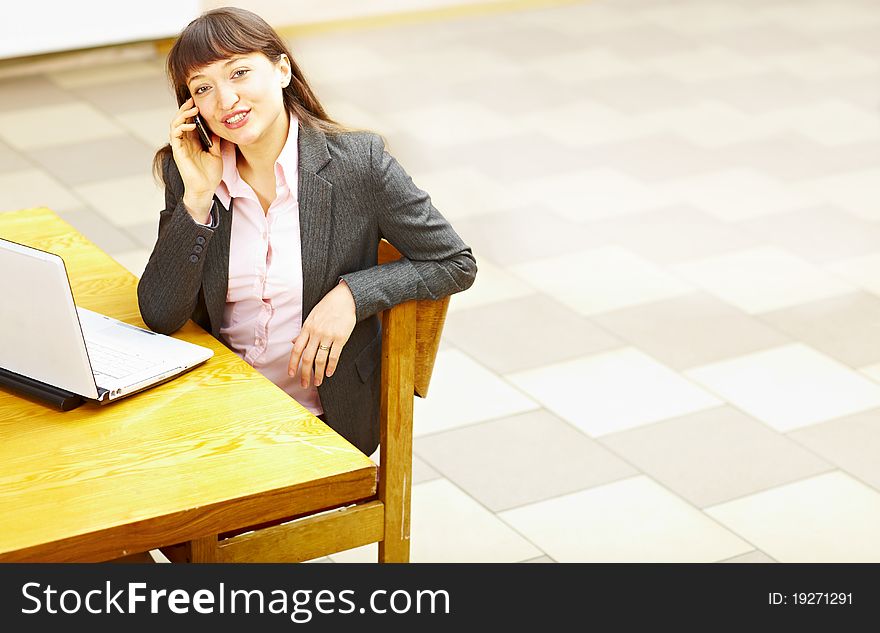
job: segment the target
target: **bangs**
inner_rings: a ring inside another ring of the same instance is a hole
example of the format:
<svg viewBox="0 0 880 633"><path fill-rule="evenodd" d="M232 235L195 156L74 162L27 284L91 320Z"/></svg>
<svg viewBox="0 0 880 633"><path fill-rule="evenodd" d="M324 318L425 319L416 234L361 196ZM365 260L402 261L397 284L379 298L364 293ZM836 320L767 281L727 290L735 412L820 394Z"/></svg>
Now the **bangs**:
<svg viewBox="0 0 880 633"><path fill-rule="evenodd" d="M263 32L246 24L233 21L216 12L196 19L185 28L169 53L167 64L167 72L174 86L179 105L190 96L186 80L197 70L218 61L237 55L271 51L276 60L283 51L275 50L279 47L272 39L268 39Z"/></svg>

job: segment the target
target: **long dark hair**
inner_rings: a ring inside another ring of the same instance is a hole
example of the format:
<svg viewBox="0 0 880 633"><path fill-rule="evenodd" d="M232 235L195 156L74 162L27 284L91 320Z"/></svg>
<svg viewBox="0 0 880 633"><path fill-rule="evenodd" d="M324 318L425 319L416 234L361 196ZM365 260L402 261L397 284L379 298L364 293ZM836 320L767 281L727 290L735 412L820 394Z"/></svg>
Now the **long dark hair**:
<svg viewBox="0 0 880 633"><path fill-rule="evenodd" d="M318 129L327 133L343 132L349 129L329 117L305 78L285 43L270 25L257 15L241 8L225 7L206 12L191 22L181 33L168 54L166 71L179 105L191 96L186 80L194 70L238 54L263 53L272 63L277 63L283 54L289 58L292 74L291 81L283 90L283 102L288 113L296 117L301 125ZM153 160L153 172L158 181L162 182L163 166L166 160L171 159L172 151L170 143L158 150Z"/></svg>

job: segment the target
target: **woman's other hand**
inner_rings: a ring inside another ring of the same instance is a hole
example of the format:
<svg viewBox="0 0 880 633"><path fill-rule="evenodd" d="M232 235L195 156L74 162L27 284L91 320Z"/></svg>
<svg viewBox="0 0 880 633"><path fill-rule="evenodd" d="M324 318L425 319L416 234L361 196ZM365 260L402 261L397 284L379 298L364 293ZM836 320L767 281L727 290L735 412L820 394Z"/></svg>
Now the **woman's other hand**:
<svg viewBox="0 0 880 633"><path fill-rule="evenodd" d="M343 348L347 342L356 323L356 306L350 290L345 282L341 281L314 308L304 322L300 333L295 340L289 363L288 374L294 376L301 361L301 385L304 389L309 386L314 375L314 386L319 386L325 377L331 377L335 370Z"/></svg>
<svg viewBox="0 0 880 633"><path fill-rule="evenodd" d="M207 223L210 218L210 211L214 193L222 177L223 166L219 138L212 134L213 146L207 151L203 150L201 143L195 130L196 126L191 120L198 112L198 107L194 106L193 99L189 98L180 106L170 126L170 143L174 159L182 178L185 189L183 200L188 211L199 223Z"/></svg>

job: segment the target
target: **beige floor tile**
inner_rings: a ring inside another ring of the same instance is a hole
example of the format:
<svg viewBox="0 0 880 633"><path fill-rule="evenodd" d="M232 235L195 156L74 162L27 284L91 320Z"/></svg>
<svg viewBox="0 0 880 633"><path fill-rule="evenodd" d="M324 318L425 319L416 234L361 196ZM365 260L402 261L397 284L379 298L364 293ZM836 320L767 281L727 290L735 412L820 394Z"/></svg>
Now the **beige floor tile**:
<svg viewBox="0 0 880 633"><path fill-rule="evenodd" d="M444 329L444 337L482 364L498 373L509 373L609 350L623 345L619 339L543 295L535 294L466 310L457 310L448 314ZM561 333L563 337L557 345L549 345L543 337L528 335L536 328L551 332Z"/></svg>
<svg viewBox="0 0 880 633"><path fill-rule="evenodd" d="M603 437L601 443L677 494L698 507L705 507L831 470L833 466L803 447L757 421L730 407L721 407Z"/></svg>
<svg viewBox="0 0 880 633"><path fill-rule="evenodd" d="M784 23L790 28L810 34L824 36L838 31L855 30L869 26L875 26L880 24L880 18L873 9L871 3L845 3L819 2L812 5L809 11L805 11L796 3L784 3L772 4L761 9L761 14L767 19Z"/></svg>
<svg viewBox="0 0 880 633"><path fill-rule="evenodd" d="M788 436L862 481L880 490L880 426L880 411L876 409L810 426L790 432Z"/></svg>
<svg viewBox="0 0 880 633"><path fill-rule="evenodd" d="M807 302L819 300L854 292L855 286L783 250L772 247L762 247L675 265L671 269L689 282L715 295L749 314L753 314L786 308Z"/></svg>
<svg viewBox="0 0 880 633"><path fill-rule="evenodd" d="M78 88L100 84L113 83L144 77L160 77L164 75L162 70L156 63L132 61L126 61L117 63L110 63L99 65L90 65L84 68L66 69L62 71L48 73L46 77L55 84L63 88Z"/></svg>
<svg viewBox="0 0 880 633"><path fill-rule="evenodd" d="M400 112L395 115L394 120L399 129L430 145L446 147L469 143L476 141L509 136L518 132L518 126L502 113L490 110L480 105L461 101L448 101L411 110Z"/></svg>
<svg viewBox="0 0 880 633"><path fill-rule="evenodd" d="M490 509L496 512L588 488L638 474L634 468L573 427L545 411L539 410L420 438L416 441L414 450L463 490Z"/></svg>
<svg viewBox="0 0 880 633"><path fill-rule="evenodd" d="M613 236L597 234L596 223L584 224L567 220L540 206L530 204L517 209L478 215L458 219L450 218L456 231L478 256L478 267L484 258L504 266L523 263L530 260L541 259L614 243Z"/></svg>
<svg viewBox="0 0 880 633"><path fill-rule="evenodd" d="M863 77L877 72L880 66L877 61L868 56L840 46L820 46L776 57L766 62L774 67L810 80L834 79L844 75L850 75Z"/></svg>
<svg viewBox="0 0 880 633"><path fill-rule="evenodd" d="M876 252L880 243L880 225L833 207L822 205L788 213L774 214L741 222L737 226L774 245L787 250L813 263L823 263Z"/></svg>
<svg viewBox="0 0 880 633"><path fill-rule="evenodd" d="M818 351L854 368L860 368L880 361L880 299L863 291L800 305L786 309L762 314L759 319L794 339L806 343Z"/></svg>
<svg viewBox="0 0 880 633"><path fill-rule="evenodd" d="M43 171L34 169L0 173L0 210L5 211L44 206L58 212L72 210L82 206L82 201L53 178Z"/></svg>
<svg viewBox="0 0 880 633"><path fill-rule="evenodd" d="M417 563L422 562L517 562L541 556L543 552L518 534L502 521L444 478L413 486L412 493L411 528L411 562ZM377 545L370 545L331 555L330 558L336 562L375 562L378 550Z"/></svg>
<svg viewBox="0 0 880 633"><path fill-rule="evenodd" d="M478 264L478 273L473 285L466 292L453 295L450 301L449 312L461 311L534 294L534 289L517 277L502 268L495 265L477 254Z"/></svg>
<svg viewBox="0 0 880 633"><path fill-rule="evenodd" d="M108 117L90 105L83 103L70 103L61 105L33 107L26 110L9 111L0 113L0 137L11 146L20 150L28 150L121 136L125 134L125 130Z"/></svg>
<svg viewBox="0 0 880 633"><path fill-rule="evenodd" d="M417 437L473 423L502 417L539 408L538 404L500 378L476 363L457 349L438 353L432 377L430 397L423 399L416 399L414 407L414 435Z"/></svg>
<svg viewBox="0 0 880 633"><path fill-rule="evenodd" d="M600 436L721 405L720 400L634 348L625 348L576 360L518 373L507 375L507 379L561 418L575 425L593 437Z"/></svg>
<svg viewBox="0 0 880 633"><path fill-rule="evenodd" d="M876 537L880 527L880 493L859 482L842 472L835 471L709 508L705 512L777 560L784 563L859 563L880 562L880 540Z"/></svg>
<svg viewBox="0 0 880 633"><path fill-rule="evenodd" d="M755 548L647 477L637 476L613 483L501 513L500 517L559 562L713 562L751 551Z"/></svg>
<svg viewBox="0 0 880 633"><path fill-rule="evenodd" d="M714 101L703 100L692 105L644 115L637 118L641 129L646 129L658 134L671 132L701 147L718 149L747 142L761 141L779 135L778 124L760 117L750 116L727 104Z"/></svg>
<svg viewBox="0 0 880 633"><path fill-rule="evenodd" d="M71 186L118 177L149 174L154 153L142 142L129 136L120 136L111 138L28 151L27 155L66 185Z"/></svg>
<svg viewBox="0 0 880 633"><path fill-rule="evenodd" d="M152 221L164 207L164 194L153 179L152 174L147 172L142 175L131 176L94 182L75 187L74 191L110 222L121 227L140 224Z"/></svg>
<svg viewBox="0 0 880 633"><path fill-rule="evenodd" d="M365 77L373 78L388 75L398 70L399 63L365 47L352 44L345 45L340 43L330 47L323 45L319 38L303 38L297 45L296 59L298 64L308 77L320 77L322 82L340 83Z"/></svg>
<svg viewBox="0 0 880 633"><path fill-rule="evenodd" d="M591 319L622 340L637 347L672 368L680 370L738 356L787 343L790 339L761 321L706 293L694 293L683 296L597 315Z"/></svg>
<svg viewBox="0 0 880 633"><path fill-rule="evenodd" d="M880 406L880 386L856 372L803 344L796 343L685 371L685 375L771 427L783 432Z"/></svg>
<svg viewBox="0 0 880 633"><path fill-rule="evenodd" d="M174 108L157 108L132 111L116 115L115 120L131 134L147 144L151 148L156 149L168 143L170 126L175 113Z"/></svg>
<svg viewBox="0 0 880 633"><path fill-rule="evenodd" d="M22 106L35 107L59 104L72 104L76 99L68 92L60 88L43 76L35 75L28 76L14 76L0 80L0 94L4 95L0 103L0 112L25 110Z"/></svg>
<svg viewBox="0 0 880 633"><path fill-rule="evenodd" d="M670 195L682 199L704 212L726 222L732 222L800 209L816 204L817 199L808 193L791 187L777 180L757 171L749 169L727 169L721 171L695 175L670 183Z"/></svg>
<svg viewBox="0 0 880 633"><path fill-rule="evenodd" d="M33 168L32 163L22 154L14 150L4 143L0 142L0 173L11 171L21 171Z"/></svg>
<svg viewBox="0 0 880 633"><path fill-rule="evenodd" d="M717 31L754 26L763 22L763 17L742 4L717 2L681 3L651 3L638 13L641 18L669 29L685 33L710 37Z"/></svg>
<svg viewBox="0 0 880 633"><path fill-rule="evenodd" d="M648 66L656 71L682 81L689 82L697 82L708 79L761 73L767 70L766 66L752 57L719 47L713 47L709 46L681 53L664 56L649 62Z"/></svg>
<svg viewBox="0 0 880 633"><path fill-rule="evenodd" d="M764 553L757 550L749 553L723 560L717 562L728 563L775 563L776 561Z"/></svg>
<svg viewBox="0 0 880 633"><path fill-rule="evenodd" d="M637 65L624 59L609 51L600 49L587 49L558 55L538 57L526 66L562 83L579 83L609 77L616 77L640 72L641 68Z"/></svg>
<svg viewBox="0 0 880 633"><path fill-rule="evenodd" d="M628 116L614 109L587 100L583 100L537 111L528 115L521 116L517 120L522 129L538 132L557 142L567 146L584 147L639 138L654 131L653 121L644 124L640 118Z"/></svg>
<svg viewBox="0 0 880 633"><path fill-rule="evenodd" d="M620 247L610 246L582 252L568 254L553 258L538 260L509 268L517 275L537 289L541 290L581 314L588 316L622 308L683 295L694 291L693 287L667 273L659 267Z"/></svg>
<svg viewBox="0 0 880 633"><path fill-rule="evenodd" d="M140 278L149 259L151 251L144 249L136 249L125 252L115 253L113 258L135 276Z"/></svg>
<svg viewBox="0 0 880 633"><path fill-rule="evenodd" d="M880 178L880 168L872 168L849 171L815 179L807 182L804 186L824 201L834 206L845 210L858 217L873 221L880 220L880 211L872 201L873 189Z"/></svg>
<svg viewBox="0 0 880 633"><path fill-rule="evenodd" d="M84 208L60 213L61 218L72 226L101 249L110 254L126 252L136 249L140 246L126 233L108 222L100 215L88 209Z"/></svg>
<svg viewBox="0 0 880 633"><path fill-rule="evenodd" d="M660 264L672 264L755 247L761 243L759 239L737 226L720 220L688 205L677 205L630 215L590 223L582 226L581 233L585 246L618 244L639 256Z"/></svg>

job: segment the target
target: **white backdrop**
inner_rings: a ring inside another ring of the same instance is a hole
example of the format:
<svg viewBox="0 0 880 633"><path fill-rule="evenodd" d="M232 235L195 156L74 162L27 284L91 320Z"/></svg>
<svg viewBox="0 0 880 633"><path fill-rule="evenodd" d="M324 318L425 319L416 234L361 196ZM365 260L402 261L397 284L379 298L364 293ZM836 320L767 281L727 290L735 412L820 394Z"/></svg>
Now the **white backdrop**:
<svg viewBox="0 0 880 633"><path fill-rule="evenodd" d="M14 2L3 2L3 16L0 20L0 58L5 58L174 36L191 20L200 13L200 0L150 0L146 2L123 2L119 0L92 0L62 1L18 0Z"/></svg>

